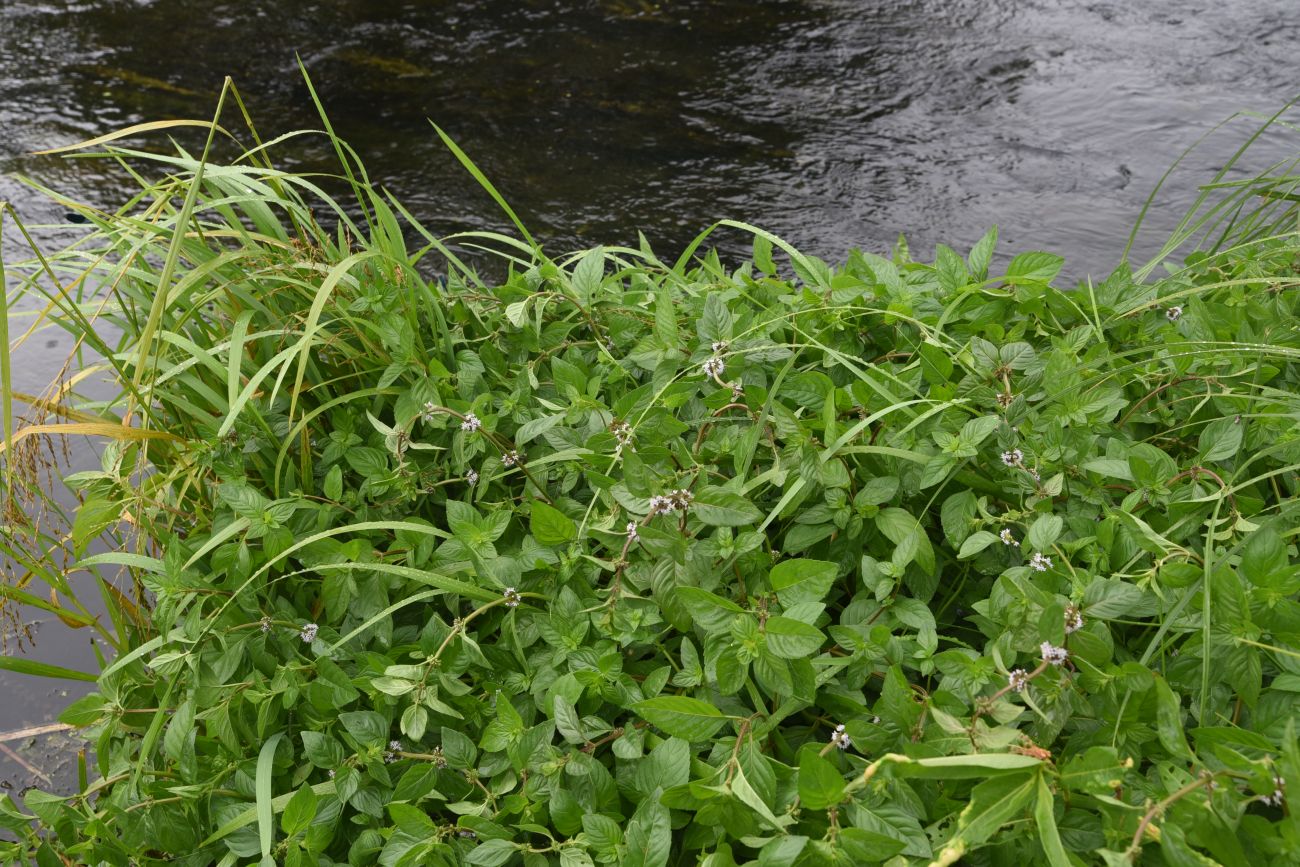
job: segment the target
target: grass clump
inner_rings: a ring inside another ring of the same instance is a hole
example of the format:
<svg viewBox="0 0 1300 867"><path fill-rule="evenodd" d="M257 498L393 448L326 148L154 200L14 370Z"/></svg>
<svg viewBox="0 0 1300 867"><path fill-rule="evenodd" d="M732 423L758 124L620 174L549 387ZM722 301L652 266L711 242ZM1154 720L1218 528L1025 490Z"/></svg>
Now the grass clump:
<svg viewBox="0 0 1300 867"><path fill-rule="evenodd" d="M12 458L51 429L6 435L11 513L4 544L36 564L64 555L93 576L111 616L102 622L68 594L65 569L45 568L65 611L91 622L111 647L93 692L63 713L94 746L79 793L0 796L5 858L52 864L526 865L1121 864L1289 864L1300 835L1291 807L1300 775L1295 696L1300 677L1300 569L1296 568L1300 248L1287 171L1216 188L1179 231L1203 246L1157 280L1124 265L1102 283L1058 291L1059 256L1030 251L995 269L995 231L965 255L940 246L933 263L855 252L835 268L752 226L754 257L736 269L697 244L670 264L642 245L549 258L526 232L436 238L376 186L339 139L340 177L318 178L275 169L268 156L294 135L216 162L216 124L204 155L143 153L108 141L94 146L145 180L136 199L109 215L68 202L94 226L77 244L10 274L45 299L44 321L74 333L119 388L110 400L78 401L72 388L36 405L64 413L55 428L106 435L101 468L69 478L80 499L66 534L24 522L14 504L33 494ZM505 277L482 279L459 255L489 252Z"/></svg>

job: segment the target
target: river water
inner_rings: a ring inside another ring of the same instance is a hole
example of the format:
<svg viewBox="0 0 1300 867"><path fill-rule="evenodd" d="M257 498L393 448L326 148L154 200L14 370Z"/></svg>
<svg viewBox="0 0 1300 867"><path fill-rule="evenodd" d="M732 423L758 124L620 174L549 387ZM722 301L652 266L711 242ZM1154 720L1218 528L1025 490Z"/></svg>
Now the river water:
<svg viewBox="0 0 1300 867"><path fill-rule="evenodd" d="M995 223L1007 249L1047 249L1064 254L1071 279L1110 271L1147 196L1166 168L1199 136L1240 109L1270 113L1300 92L1300 5L1293 0L828 0L773 2L726 0L567 2L562 0L251 2L196 0L0 0L0 194L31 222L56 221L62 214L7 175L22 172L96 207L115 208L131 188L104 163L27 155L145 120L210 116L224 75L233 75L265 137L318 124L294 60L301 55L339 133L359 149L371 172L435 232L509 225L438 141L427 120L438 122L475 159L550 251L635 241L640 229L666 259L717 218L737 218L764 226L807 251L835 261L853 246L884 252L903 231L919 257L939 241L964 251ZM0 733L49 720L66 699L65 686L0 673ZM1199 150L1177 192L1161 201L1148 220L1154 242L1177 221L1195 183L1230 156L1249 126L1239 120ZM0 754L0 785L43 783L32 767L67 786L66 748L49 737L6 742L31 768ZM69 349L67 338L52 332L26 344L18 358L14 389L32 391L44 386ZM94 661L87 636L55 622L42 624L33 657L91 671ZM330 155L320 141L280 157L280 167L329 168ZM741 253L743 238L722 235L723 247ZM90 448L79 444L74 463L94 463ZM15 232L5 232L5 254L18 256Z"/></svg>

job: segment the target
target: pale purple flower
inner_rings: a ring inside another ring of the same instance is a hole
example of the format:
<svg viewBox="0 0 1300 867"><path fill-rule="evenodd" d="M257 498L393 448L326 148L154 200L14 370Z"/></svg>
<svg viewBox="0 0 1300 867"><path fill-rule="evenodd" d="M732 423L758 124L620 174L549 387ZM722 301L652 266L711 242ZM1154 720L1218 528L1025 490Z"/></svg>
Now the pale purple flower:
<svg viewBox="0 0 1300 867"><path fill-rule="evenodd" d="M387 751L384 753L383 760L386 763L392 763L396 761L400 758L397 754L403 750L403 746L400 740L393 740L389 742Z"/></svg>
<svg viewBox="0 0 1300 867"><path fill-rule="evenodd" d="M707 376L713 378L719 377L725 368L725 363L722 358L712 357L703 362L701 368L703 373Z"/></svg>
<svg viewBox="0 0 1300 867"><path fill-rule="evenodd" d="M468 432L474 432L480 430L482 425L480 419L472 412L468 412L461 424L461 430Z"/></svg>
<svg viewBox="0 0 1300 867"><path fill-rule="evenodd" d="M422 420L427 423L432 422L437 414L438 406L431 401L424 403L421 415Z"/></svg>
<svg viewBox="0 0 1300 867"><path fill-rule="evenodd" d="M1274 779L1275 790L1271 795L1261 796L1260 800L1267 805L1277 807L1282 806L1285 795L1285 780L1280 776L1275 776Z"/></svg>
<svg viewBox="0 0 1300 867"><path fill-rule="evenodd" d="M632 542L636 542L639 540L638 525L636 521L629 521L626 526L626 534L628 539Z"/></svg>
<svg viewBox="0 0 1300 867"><path fill-rule="evenodd" d="M1021 449L1017 448L1009 451L1004 451L1001 455L1001 459L1004 464L1009 467L1019 466L1023 463L1024 455Z"/></svg>
<svg viewBox="0 0 1300 867"><path fill-rule="evenodd" d="M522 458L517 450L510 450L502 455L501 459L504 466L508 468L516 466L522 462Z"/></svg>
<svg viewBox="0 0 1300 867"><path fill-rule="evenodd" d="M315 641L319 628L317 624L313 623L308 623L301 628L300 637L302 641L309 644Z"/></svg>
<svg viewBox="0 0 1300 867"><path fill-rule="evenodd" d="M1020 692L1024 691L1028 684L1029 680L1027 672L1023 669L1018 668L1010 672L1008 676L1008 685L1013 691Z"/></svg>
<svg viewBox="0 0 1300 867"><path fill-rule="evenodd" d="M1068 659L1069 653L1065 648L1055 646L1050 643L1045 641L1040 646L1040 650L1043 660L1053 665L1060 666Z"/></svg>

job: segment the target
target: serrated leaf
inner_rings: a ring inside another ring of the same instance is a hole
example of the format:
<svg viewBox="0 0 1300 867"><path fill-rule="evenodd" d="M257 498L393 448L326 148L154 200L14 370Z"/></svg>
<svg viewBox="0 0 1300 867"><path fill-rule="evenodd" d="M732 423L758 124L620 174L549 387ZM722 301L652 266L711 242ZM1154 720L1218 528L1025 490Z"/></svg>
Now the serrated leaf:
<svg viewBox="0 0 1300 867"><path fill-rule="evenodd" d="M688 696L661 696L636 703L631 709L644 719L670 735L692 742L704 740L713 736L730 719L713 705Z"/></svg>
<svg viewBox="0 0 1300 867"><path fill-rule="evenodd" d="M532 504L530 518L530 530L539 543L546 545L560 545L577 539L577 528L574 520L556 508L538 500Z"/></svg>
<svg viewBox="0 0 1300 867"><path fill-rule="evenodd" d="M788 559L774 566L769 573L769 583L783 606L787 607L808 602L822 602L834 582L838 572L837 564L827 561L808 559Z"/></svg>
<svg viewBox="0 0 1300 867"><path fill-rule="evenodd" d="M846 784L842 774L826 759L820 756L815 748L807 747L800 752L798 787L800 800L805 807L812 809L824 809L841 801Z"/></svg>

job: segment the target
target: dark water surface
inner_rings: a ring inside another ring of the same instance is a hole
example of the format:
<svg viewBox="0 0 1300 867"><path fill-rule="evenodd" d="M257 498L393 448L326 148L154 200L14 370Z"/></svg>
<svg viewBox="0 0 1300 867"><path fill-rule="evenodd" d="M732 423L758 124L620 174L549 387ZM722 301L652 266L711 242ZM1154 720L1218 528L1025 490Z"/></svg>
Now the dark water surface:
<svg viewBox="0 0 1300 867"><path fill-rule="evenodd" d="M1073 277L1109 272L1148 193L1166 168L1201 134L1239 109L1271 112L1300 91L1300 4L1293 0L821 0L817 2L560 2L556 0L463 2L206 2L202 0L0 0L0 172L22 172L97 207L115 208L129 189L101 163L27 156L29 151L80 140L132 123L171 117L210 117L223 76L233 75L265 137L318 124L293 58L302 55L338 130L364 157L372 173L435 231L507 227L495 207L438 143L425 118L433 118L471 154L550 250L635 241L638 229L667 257L716 218L740 218L769 228L811 253L836 261L852 246L882 251L903 231L920 257L941 240L963 251L996 222L1006 246L1059 251ZM47 720L66 699L51 685L0 673L0 733ZM1230 155L1244 135L1244 123L1205 146L1181 190L1152 214L1153 238L1177 222L1193 182ZM50 332L27 346L19 358L15 389L39 390L68 351L67 338ZM43 624L34 657L88 670L94 666L87 635L56 623ZM29 221L57 220L61 213L0 173L0 191ZM64 781L68 770L49 764L61 745L41 739L5 744ZM319 140L303 140L297 166L328 168L330 157ZM39 779L2 754L0 776L18 786ZM15 255L14 232L5 233L5 253ZM83 445L78 462L94 463ZM742 238L719 238L741 250Z"/></svg>

